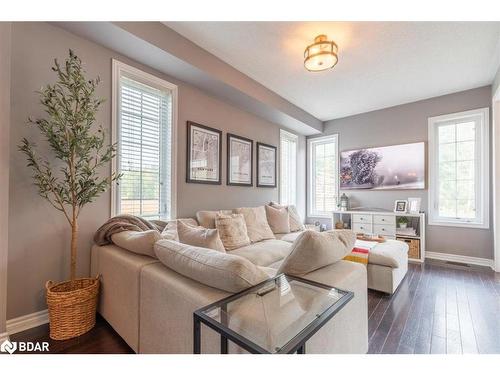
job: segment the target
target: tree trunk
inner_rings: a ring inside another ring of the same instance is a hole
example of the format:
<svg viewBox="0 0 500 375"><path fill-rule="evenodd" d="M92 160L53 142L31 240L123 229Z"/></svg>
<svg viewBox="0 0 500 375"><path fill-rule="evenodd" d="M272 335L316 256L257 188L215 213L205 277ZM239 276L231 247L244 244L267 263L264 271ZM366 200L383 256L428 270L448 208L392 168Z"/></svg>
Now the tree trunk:
<svg viewBox="0 0 500 375"><path fill-rule="evenodd" d="M70 273L70 277L72 281L75 280L76 276L76 266L77 250L78 230L78 226L76 217L73 214L73 221L71 227L72 227L71 246L71 254Z"/></svg>

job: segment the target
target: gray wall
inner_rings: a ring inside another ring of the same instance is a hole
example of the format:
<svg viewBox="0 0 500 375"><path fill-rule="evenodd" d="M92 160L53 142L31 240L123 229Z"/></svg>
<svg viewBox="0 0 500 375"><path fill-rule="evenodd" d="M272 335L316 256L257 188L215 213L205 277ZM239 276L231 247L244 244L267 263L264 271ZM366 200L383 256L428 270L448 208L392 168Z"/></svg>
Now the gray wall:
<svg viewBox="0 0 500 375"><path fill-rule="evenodd" d="M11 61L10 57L11 51L11 23L0 23L0 236L0 335L6 331L6 312L7 290L7 267L8 245L8 216L9 186L9 141L10 119L10 79Z"/></svg>
<svg viewBox="0 0 500 375"><path fill-rule="evenodd" d="M500 87L500 65L499 67L494 78L494 80L492 84L492 95L495 95L497 91Z"/></svg>
<svg viewBox="0 0 500 375"><path fill-rule="evenodd" d="M491 106L491 86L479 88L375 111L326 122L324 130L325 134L339 133L339 151L366 147L391 145L427 141L428 135L428 117ZM491 229L474 229L437 226L427 226L426 250L429 251L493 259L493 235ZM427 202L428 189L423 190L389 191L344 191L350 198L352 207L361 206L392 210L396 199L405 199L409 197L420 197L422 201L422 210L428 211ZM426 188L429 180L426 179Z"/></svg>
<svg viewBox="0 0 500 375"><path fill-rule="evenodd" d="M192 216L198 209L215 209L259 205L278 198L278 189L253 188L185 184L186 121L190 120L247 137L275 145L279 145L279 127L209 96L197 89L138 64L110 50L69 33L55 26L43 23L17 23L13 25L12 44L12 84L11 88L12 104L10 145L16 145L24 135L35 141L40 141L37 131L28 127L25 122L28 116L39 117L42 113L35 90L54 81L54 75L50 69L54 56L63 61L70 47L83 59L89 76L100 75L102 82L98 90L98 95L107 99L98 116L98 121L109 130L111 121L111 59L116 58L179 85L178 158L177 208L179 217ZM12 318L45 309L43 286L46 280L62 280L68 277L69 261L69 240L70 232L63 216L37 195L23 156L12 146L10 153L10 179L8 293L7 318ZM106 193L84 209L81 215L78 266L78 275L87 275L89 271L89 252L93 233L110 215L110 194ZM300 156L305 154L305 137L300 137ZM225 182L225 137L224 133L223 152L223 182ZM305 164L301 163L299 176L305 177ZM300 209L304 212L305 198L301 196L299 200L303 205Z"/></svg>

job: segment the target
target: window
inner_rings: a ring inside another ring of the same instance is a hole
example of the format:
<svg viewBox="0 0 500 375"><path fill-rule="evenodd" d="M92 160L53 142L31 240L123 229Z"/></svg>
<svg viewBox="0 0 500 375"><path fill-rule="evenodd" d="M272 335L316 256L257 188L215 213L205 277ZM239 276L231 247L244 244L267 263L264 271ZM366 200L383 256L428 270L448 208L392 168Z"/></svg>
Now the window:
<svg viewBox="0 0 500 375"><path fill-rule="evenodd" d="M160 218L168 220L175 217L175 115L177 87L165 81L117 61L113 61L113 141L118 143L118 155L113 166L115 172L123 174L120 180L113 188L112 215L121 214L130 214L151 219Z"/></svg>
<svg viewBox="0 0 500 375"><path fill-rule="evenodd" d="M429 225L440 225L488 228L489 224L489 209L488 205L489 187L489 130L488 108L429 118L429 157L430 175L429 198Z"/></svg>
<svg viewBox="0 0 500 375"><path fill-rule="evenodd" d="M309 165L309 171L308 175L309 183L309 197L308 206L309 210L308 215L315 217L330 216L332 211L336 209L336 198L338 195L338 134L328 136L308 139Z"/></svg>
<svg viewBox="0 0 500 375"><path fill-rule="evenodd" d="M283 205L297 205L297 154L298 136L283 130L280 130L280 203Z"/></svg>

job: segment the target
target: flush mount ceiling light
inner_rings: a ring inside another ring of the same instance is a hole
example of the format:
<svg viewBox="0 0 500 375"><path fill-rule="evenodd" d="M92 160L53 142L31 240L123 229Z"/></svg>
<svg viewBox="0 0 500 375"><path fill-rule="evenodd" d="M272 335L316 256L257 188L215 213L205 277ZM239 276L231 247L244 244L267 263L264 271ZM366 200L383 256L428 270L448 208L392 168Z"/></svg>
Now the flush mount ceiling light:
<svg viewBox="0 0 500 375"><path fill-rule="evenodd" d="M319 35L314 39L314 43L310 45L305 49L304 56L304 66L309 71L321 71L332 68L338 63L338 47L336 43L332 41L328 41L326 35Z"/></svg>

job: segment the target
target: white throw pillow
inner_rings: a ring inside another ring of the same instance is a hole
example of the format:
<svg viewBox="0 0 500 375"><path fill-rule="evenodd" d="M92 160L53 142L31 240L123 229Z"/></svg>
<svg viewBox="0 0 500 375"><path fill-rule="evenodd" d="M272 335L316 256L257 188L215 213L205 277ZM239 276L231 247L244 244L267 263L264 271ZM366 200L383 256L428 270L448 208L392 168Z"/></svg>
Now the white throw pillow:
<svg viewBox="0 0 500 375"><path fill-rule="evenodd" d="M155 246L155 252L159 260L167 267L185 276L204 284L212 287L230 292L237 292L257 284L269 278L268 274L243 257L214 250L187 245L170 240L159 240Z"/></svg>
<svg viewBox="0 0 500 375"><path fill-rule="evenodd" d="M158 240L162 239L160 233L156 230L149 230L145 231L123 231L112 235L111 239L114 244L120 247L130 251L138 254L145 255L156 258L154 250L154 245Z"/></svg>
<svg viewBox="0 0 500 375"><path fill-rule="evenodd" d="M196 220L191 218L179 218L181 219L177 219L169 221L167 223L161 234L162 238L167 239L176 240L174 241L179 241L179 237L177 231L177 223L180 221L187 225L188 225L192 227L198 227L198 224Z"/></svg>
<svg viewBox="0 0 500 375"><path fill-rule="evenodd" d="M211 249L219 251L225 252L224 246L221 240L217 229L210 229L199 226L200 227L195 227L188 225L181 221L177 221L177 231L179 239L179 242L190 245L200 247Z"/></svg>
<svg viewBox="0 0 500 375"><path fill-rule="evenodd" d="M274 234L278 234L289 233L290 231L289 215L288 210L284 207L275 207L267 205L265 207L266 212L267 220Z"/></svg>
<svg viewBox="0 0 500 375"><path fill-rule="evenodd" d="M291 252L284 260L280 266L277 274L282 273L298 276L302 276L315 270L337 262L342 259L351 252L356 240L355 233L349 230L334 230L323 232L319 232L311 230L305 230L293 243Z"/></svg>
<svg viewBox="0 0 500 375"><path fill-rule="evenodd" d="M199 225L203 226L203 227L211 229L215 229L216 227L215 222L217 215L222 214L227 215L231 215L233 211L229 210L221 210L217 211L199 211L196 213L196 217L198 221Z"/></svg>
<svg viewBox="0 0 500 375"><path fill-rule="evenodd" d="M281 208L285 207L288 211L289 215L289 218L290 232L293 232L302 231L306 229L300 216L295 205L282 206L275 202L270 202L270 205L277 208Z"/></svg>
<svg viewBox="0 0 500 375"><path fill-rule="evenodd" d="M252 243L257 242L268 239L274 239L275 237L268 223L264 206L258 207L246 207L233 209L235 213L243 215L246 224L248 237Z"/></svg>

